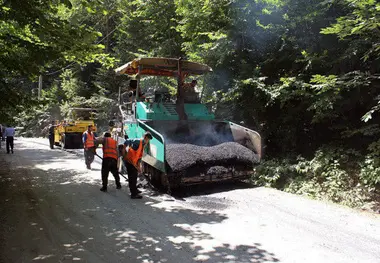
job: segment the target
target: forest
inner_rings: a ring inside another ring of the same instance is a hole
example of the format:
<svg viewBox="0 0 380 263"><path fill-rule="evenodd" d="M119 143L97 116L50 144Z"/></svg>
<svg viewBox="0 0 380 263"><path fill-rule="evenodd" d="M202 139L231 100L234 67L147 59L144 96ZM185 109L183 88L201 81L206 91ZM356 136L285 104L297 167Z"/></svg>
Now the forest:
<svg viewBox="0 0 380 263"><path fill-rule="evenodd" d="M128 86L128 77L116 75L114 69L138 57L174 57L204 63L212 67L213 72L197 80L202 92L202 99L218 118L243 123L261 134L264 154L263 161L257 168L251 180L254 185L272 187L294 193L365 209L380 209L380 3L375 0L52 0L0 0L0 76L0 123L20 127L19 135L33 137L46 136L46 127L53 120L65 118L70 107L91 107L99 109L97 120L100 126L113 117L112 106L117 101L119 89ZM175 82L162 82L166 86L175 87ZM39 93L39 81L43 85Z"/></svg>

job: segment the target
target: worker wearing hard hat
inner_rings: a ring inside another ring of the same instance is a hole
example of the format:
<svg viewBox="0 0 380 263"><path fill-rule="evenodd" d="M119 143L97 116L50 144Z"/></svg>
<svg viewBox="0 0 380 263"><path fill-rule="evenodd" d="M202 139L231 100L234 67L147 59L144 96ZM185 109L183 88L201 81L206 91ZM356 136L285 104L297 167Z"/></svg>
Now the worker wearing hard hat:
<svg viewBox="0 0 380 263"><path fill-rule="evenodd" d="M99 190L105 192L107 191L108 179L109 172L110 172L114 175L116 185L116 189L121 189L120 178L118 172L117 164L118 156L117 142L113 139L111 138L111 134L108 132L106 132L103 138L97 138L96 140L97 142L102 144L103 146L103 154L101 174L102 174L102 188Z"/></svg>
<svg viewBox="0 0 380 263"><path fill-rule="evenodd" d="M143 137L144 138L138 139L140 138L132 139L126 139L124 143L123 153L123 157L124 163L126 167L128 175L129 186L131 194L131 199L141 199L140 191L137 188L137 178L138 174L141 170L140 166L141 160L144 150L144 148L148 146L149 142L152 138L151 132L146 132ZM127 149L128 146L128 151Z"/></svg>

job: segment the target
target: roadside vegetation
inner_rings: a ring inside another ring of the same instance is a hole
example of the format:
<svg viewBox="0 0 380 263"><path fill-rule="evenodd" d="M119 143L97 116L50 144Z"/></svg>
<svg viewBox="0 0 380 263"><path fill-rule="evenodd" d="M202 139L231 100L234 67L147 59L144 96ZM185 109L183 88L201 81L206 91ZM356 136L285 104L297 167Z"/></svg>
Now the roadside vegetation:
<svg viewBox="0 0 380 263"><path fill-rule="evenodd" d="M137 0L106 0L88 1L84 0L46 1L7 1L1 0L0 61L1 123L14 122L23 128L21 134L27 136L42 136L50 120L64 118L71 106L99 108L98 122L102 123L113 117L113 106L119 90L127 85L128 77L115 75L113 69L139 56L180 57L210 65L214 72L198 82L202 90L202 98L219 118L241 122L263 135L264 162L258 167L251 181L257 185L265 185L291 192L353 206L379 210L380 180L380 4L374 0L333 0L329 1L311 0L159 0L155 1ZM41 74L43 82L42 91L38 99L38 79Z"/></svg>

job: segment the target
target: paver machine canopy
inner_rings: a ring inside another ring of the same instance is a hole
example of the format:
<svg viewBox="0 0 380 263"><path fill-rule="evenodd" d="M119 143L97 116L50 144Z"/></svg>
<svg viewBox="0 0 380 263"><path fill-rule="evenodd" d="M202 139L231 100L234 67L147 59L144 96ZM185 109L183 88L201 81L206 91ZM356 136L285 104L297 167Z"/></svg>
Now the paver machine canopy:
<svg viewBox="0 0 380 263"><path fill-rule="evenodd" d="M138 58L120 67L115 70L118 74L136 75L138 80L137 79L138 90L140 89L139 84L140 78L144 76L160 76L177 78L177 92L176 109L179 115L180 120L187 120L186 110L184 108L185 98L196 94L185 94L183 87L185 78L190 75L202 75L212 71L211 67L200 63L185 61L181 59L165 58ZM139 92L137 92L136 99L139 100Z"/></svg>

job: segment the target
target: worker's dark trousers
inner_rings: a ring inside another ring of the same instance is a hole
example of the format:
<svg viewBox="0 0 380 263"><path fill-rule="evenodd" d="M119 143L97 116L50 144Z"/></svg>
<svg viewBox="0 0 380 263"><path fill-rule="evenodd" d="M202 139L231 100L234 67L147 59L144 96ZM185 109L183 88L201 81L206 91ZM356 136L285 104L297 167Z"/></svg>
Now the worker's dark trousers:
<svg viewBox="0 0 380 263"><path fill-rule="evenodd" d="M94 161L95 151L95 147L91 147L87 149L84 149L84 152L85 162L87 166L92 165L90 164Z"/></svg>
<svg viewBox="0 0 380 263"><path fill-rule="evenodd" d="M7 136L6 139L6 149L8 154L10 152L10 148L11 149L13 153L14 143L14 137L12 136Z"/></svg>
<svg viewBox="0 0 380 263"><path fill-rule="evenodd" d="M102 164L101 175L102 173L102 186L106 188L108 184L108 177L110 171L113 175L115 179L116 186L120 186L120 178L118 172L117 164L117 160L116 159L107 157L103 159Z"/></svg>
<svg viewBox="0 0 380 263"><path fill-rule="evenodd" d="M49 135L49 140L50 148L53 149L54 147L54 135Z"/></svg>
<svg viewBox="0 0 380 263"><path fill-rule="evenodd" d="M137 181L138 171L133 165L126 161L124 161L124 163L126 167L128 175L129 188L132 196L136 195L138 194L137 189Z"/></svg>

